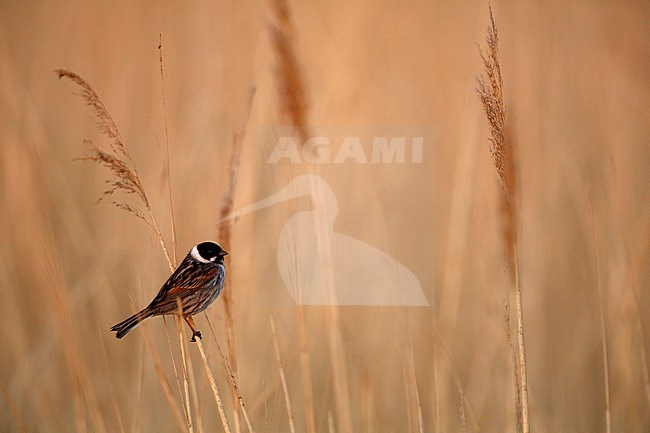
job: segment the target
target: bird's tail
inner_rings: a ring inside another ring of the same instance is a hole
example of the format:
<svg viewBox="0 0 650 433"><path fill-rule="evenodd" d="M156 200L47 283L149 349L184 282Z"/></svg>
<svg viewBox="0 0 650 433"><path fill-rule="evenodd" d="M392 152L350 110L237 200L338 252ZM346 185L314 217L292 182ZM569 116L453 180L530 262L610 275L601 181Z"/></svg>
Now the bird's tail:
<svg viewBox="0 0 650 433"><path fill-rule="evenodd" d="M144 320L153 315L151 311L146 308L123 321L111 327L111 331L116 332L116 337L120 339L137 326Z"/></svg>

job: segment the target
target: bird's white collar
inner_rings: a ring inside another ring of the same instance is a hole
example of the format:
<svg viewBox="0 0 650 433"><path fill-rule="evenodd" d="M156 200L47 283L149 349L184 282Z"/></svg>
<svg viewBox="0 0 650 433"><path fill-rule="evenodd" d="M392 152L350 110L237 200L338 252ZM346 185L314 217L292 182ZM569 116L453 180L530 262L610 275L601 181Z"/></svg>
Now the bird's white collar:
<svg viewBox="0 0 650 433"><path fill-rule="evenodd" d="M199 252L197 246L194 246L191 251L191 256L196 260L202 263L211 263L210 261L202 257Z"/></svg>

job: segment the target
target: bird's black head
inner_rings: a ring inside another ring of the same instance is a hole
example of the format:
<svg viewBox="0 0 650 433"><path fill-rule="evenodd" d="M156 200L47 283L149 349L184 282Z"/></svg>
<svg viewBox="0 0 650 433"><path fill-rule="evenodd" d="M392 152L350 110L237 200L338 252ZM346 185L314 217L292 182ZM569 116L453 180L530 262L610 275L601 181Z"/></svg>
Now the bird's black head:
<svg viewBox="0 0 650 433"><path fill-rule="evenodd" d="M192 256L197 260L204 263L223 263L223 257L228 254L228 253L221 248L218 244L211 242L202 242L193 248L191 252Z"/></svg>

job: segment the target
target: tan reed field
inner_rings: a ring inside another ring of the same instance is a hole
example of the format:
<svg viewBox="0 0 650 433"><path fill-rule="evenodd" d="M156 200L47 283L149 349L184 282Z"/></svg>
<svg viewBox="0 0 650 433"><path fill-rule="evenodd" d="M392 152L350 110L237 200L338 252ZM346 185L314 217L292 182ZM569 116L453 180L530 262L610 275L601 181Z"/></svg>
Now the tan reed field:
<svg viewBox="0 0 650 433"><path fill-rule="evenodd" d="M0 5L0 288L4 305L0 317L0 432L454 432L647 432L650 427L650 89L650 11L644 2L493 2L494 28L487 2L272 2L5 2ZM204 337L199 344L189 343L191 331L172 316L151 318L119 341L108 328L146 306L190 248L203 240L216 240L228 251L226 292L196 321ZM404 155L379 152L374 141L406 136ZM382 280L388 269L415 277L424 305L406 290L410 280ZM312 252L337 247L335 259L314 261L301 250L307 239ZM332 290L319 306L309 283L322 280ZM313 225L291 225L325 207ZM264 199L271 205L228 216ZM329 141L315 149L304 143L315 136Z"/></svg>

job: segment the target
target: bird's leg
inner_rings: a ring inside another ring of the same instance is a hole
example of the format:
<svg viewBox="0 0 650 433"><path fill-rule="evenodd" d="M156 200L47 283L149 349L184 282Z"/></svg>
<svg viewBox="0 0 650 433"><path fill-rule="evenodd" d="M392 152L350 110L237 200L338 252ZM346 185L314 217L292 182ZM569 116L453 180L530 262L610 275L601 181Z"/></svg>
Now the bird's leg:
<svg viewBox="0 0 650 433"><path fill-rule="evenodd" d="M196 330L194 321L192 317L190 316L186 316L188 317L184 317L185 320L193 332L193 333L192 337L190 341L192 342L196 342L196 338L198 335L199 339L203 339L200 331Z"/></svg>

